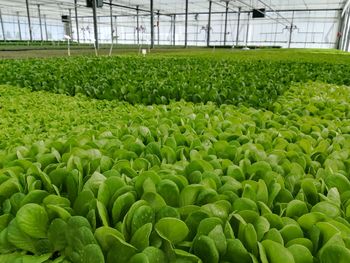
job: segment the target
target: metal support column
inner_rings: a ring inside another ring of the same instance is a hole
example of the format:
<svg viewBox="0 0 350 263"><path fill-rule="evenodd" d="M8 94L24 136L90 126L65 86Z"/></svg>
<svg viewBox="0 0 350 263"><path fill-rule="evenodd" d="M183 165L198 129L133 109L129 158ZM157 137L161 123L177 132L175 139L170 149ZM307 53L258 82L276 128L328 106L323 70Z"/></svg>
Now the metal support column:
<svg viewBox="0 0 350 263"><path fill-rule="evenodd" d="M173 46L177 45L176 44L176 16L174 13L173 18Z"/></svg>
<svg viewBox="0 0 350 263"><path fill-rule="evenodd" d="M97 14L97 5L96 1L98 0L92 0L93 12L93 17L94 31L95 45L96 49L99 49L98 31Z"/></svg>
<svg viewBox="0 0 350 263"><path fill-rule="evenodd" d="M136 8L136 20L137 26L136 24L137 28L136 26L137 34L137 42L138 46L140 43L140 32L139 17L139 5L137 5Z"/></svg>
<svg viewBox="0 0 350 263"><path fill-rule="evenodd" d="M42 22L41 15L40 4L37 5L38 9L38 13L39 23L40 31L41 41L43 41L43 37Z"/></svg>
<svg viewBox="0 0 350 263"><path fill-rule="evenodd" d="M29 0L26 0L26 7L27 13L28 25L29 29L30 41L34 40L33 39L32 29L31 24L31 20L29 6Z"/></svg>
<svg viewBox="0 0 350 263"><path fill-rule="evenodd" d="M251 12L248 12L247 26L246 33L246 39L245 43L246 41L245 45L247 48L248 44L249 33L250 21L250 16Z"/></svg>
<svg viewBox="0 0 350 263"><path fill-rule="evenodd" d="M20 18L18 10L16 13L17 14L17 18L18 28L19 36L20 40L22 40L22 36L21 29Z"/></svg>
<svg viewBox="0 0 350 263"><path fill-rule="evenodd" d="M225 18L224 34L224 46L226 46L227 38L227 33L228 17L229 5L229 1L226 2Z"/></svg>
<svg viewBox="0 0 350 263"><path fill-rule="evenodd" d="M160 44L160 10L158 10L157 13L157 43L159 47Z"/></svg>
<svg viewBox="0 0 350 263"><path fill-rule="evenodd" d="M78 18L78 11L77 0L74 0L74 7L75 15L76 31L76 35L78 43L80 43L79 29Z"/></svg>
<svg viewBox="0 0 350 263"><path fill-rule="evenodd" d="M342 48L343 51L349 51L348 47L349 41L349 24L350 14L348 10L347 10L345 14L346 17L344 27L343 33Z"/></svg>
<svg viewBox="0 0 350 263"><path fill-rule="evenodd" d="M115 30L114 34L116 39L116 44L118 44L118 29L117 16L114 16L114 22Z"/></svg>
<svg viewBox="0 0 350 263"><path fill-rule="evenodd" d="M44 21L44 25L45 31L46 41L50 40L48 38L48 36L47 23L46 19L46 15L45 14L43 15Z"/></svg>
<svg viewBox="0 0 350 263"><path fill-rule="evenodd" d="M189 0L186 0L185 6L186 4L185 11L185 48L189 47L188 46L188 18L189 4ZM175 24L175 20L174 18L174 22Z"/></svg>
<svg viewBox="0 0 350 263"><path fill-rule="evenodd" d="M154 49L154 9L153 0L150 0L150 13L151 17L150 21L151 29L151 43L150 48Z"/></svg>
<svg viewBox="0 0 350 263"><path fill-rule="evenodd" d="M289 48L291 47L292 39L293 32L294 28L294 18L295 12L293 11L292 15L292 19L289 32L289 36L288 47Z"/></svg>
<svg viewBox="0 0 350 263"><path fill-rule="evenodd" d="M339 42L340 49L344 51L344 45L346 33L346 28L348 20L348 16L347 14L343 16L344 22L343 20L342 30L340 31L341 33L341 37Z"/></svg>
<svg viewBox="0 0 350 263"><path fill-rule="evenodd" d="M0 20L2 32L4 42L5 41L6 41L5 31L4 28L2 14L1 9L0 11Z"/></svg>
<svg viewBox="0 0 350 263"><path fill-rule="evenodd" d="M339 43L340 49L344 51L344 45L346 33L346 29L348 20L348 15L346 14L344 14L343 18L344 20L342 24L343 24L342 26L342 30L339 32L341 32L340 45Z"/></svg>
<svg viewBox="0 0 350 263"><path fill-rule="evenodd" d="M241 11L241 7L238 8L238 12L237 27L236 42L236 46L238 46L239 40L240 24Z"/></svg>
<svg viewBox="0 0 350 263"><path fill-rule="evenodd" d="M341 16L342 15L343 17L348 10L350 5L350 1L348 0L347 0L343 7L342 12Z"/></svg>
<svg viewBox="0 0 350 263"><path fill-rule="evenodd" d="M110 0L110 20L111 36L111 42L113 43L114 28L112 27L114 27L113 24L113 9L112 0Z"/></svg>
<svg viewBox="0 0 350 263"><path fill-rule="evenodd" d="M335 48L338 49L340 49L341 42L343 29L344 23L344 17L342 15L342 11L339 11L338 20L339 21L337 35L337 40L335 44Z"/></svg>
<svg viewBox="0 0 350 263"><path fill-rule="evenodd" d="M207 33L207 47L211 46L210 45L210 39L211 23L212 7L212 1L209 1L209 13L208 18Z"/></svg>
<svg viewBox="0 0 350 263"><path fill-rule="evenodd" d="M73 39L72 22L72 17L71 13L72 15L71 9L68 9L69 13L69 34L72 39Z"/></svg>

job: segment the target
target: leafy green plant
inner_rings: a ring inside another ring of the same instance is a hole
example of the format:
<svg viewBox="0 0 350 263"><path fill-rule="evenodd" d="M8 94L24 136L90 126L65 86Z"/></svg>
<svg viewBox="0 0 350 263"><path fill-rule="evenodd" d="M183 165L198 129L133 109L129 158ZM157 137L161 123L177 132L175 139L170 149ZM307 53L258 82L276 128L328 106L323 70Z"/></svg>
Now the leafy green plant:
<svg viewBox="0 0 350 263"><path fill-rule="evenodd" d="M294 83L298 82L317 81L341 85L350 85L348 61L340 56L339 61L331 56L320 59L318 55L308 61L297 61L282 53L281 57L287 59L268 59L265 55L259 60L241 56L236 60L234 55L212 57L202 56L185 56L175 57L167 56L151 57L147 59L129 56L108 58L104 57L96 58L88 57L20 60L1 60L0 65L0 83L29 88L36 91L43 90L64 94L73 95L83 94L93 98L124 101L134 104L166 104L172 101L213 102L220 104L231 104L258 107L268 107Z"/></svg>
<svg viewBox="0 0 350 263"><path fill-rule="evenodd" d="M113 101L96 100L81 96L71 97L44 92L34 92L12 87L1 87L1 124L0 136L8 141L0 152L0 261L27 262L169 262L346 262L349 256L350 214L349 153L350 145L349 87L310 83L297 85L273 102L268 109L210 103L172 102L168 105L134 105ZM11 124L11 119L31 128L25 132ZM35 110L39 101L48 114L41 116ZM48 130L45 136L39 132L44 128ZM33 112L41 118L29 117Z"/></svg>

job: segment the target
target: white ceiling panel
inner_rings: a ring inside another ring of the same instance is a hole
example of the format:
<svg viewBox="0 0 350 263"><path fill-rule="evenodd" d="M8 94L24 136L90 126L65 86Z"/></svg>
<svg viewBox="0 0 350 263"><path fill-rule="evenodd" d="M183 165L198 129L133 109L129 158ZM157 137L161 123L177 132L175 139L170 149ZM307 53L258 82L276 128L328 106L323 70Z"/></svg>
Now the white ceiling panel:
<svg viewBox="0 0 350 263"><path fill-rule="evenodd" d="M323 9L342 9L347 1L343 0L229 0L229 11L235 11L240 7L244 10L250 10L253 8L264 8L269 11L280 10L289 10L296 9L300 10ZM61 14L68 14L70 8L74 17L74 9L75 5L74 0L60 0L56 1L50 0L29 0L31 17L38 17L38 5L40 5L41 14L45 15L53 19L60 19ZM143 10L150 10L150 0L112 0L112 4L117 5L113 7L113 15L133 15L137 12L132 9L138 7ZM185 13L185 0L154 0L154 11L158 10L163 14ZM27 16L25 0L0 0L0 8L3 15L9 14L16 15L18 11L20 16ZM196 13L208 12L209 4L209 0L189 0L189 12ZM77 0L78 16L91 16L92 12L91 8L86 8L86 0ZM213 0L212 9L213 12L225 12L226 0ZM109 0L105 0L104 8L98 9L98 15L103 16L109 15ZM124 8L121 6L126 6L130 8ZM144 14L148 12L140 12Z"/></svg>

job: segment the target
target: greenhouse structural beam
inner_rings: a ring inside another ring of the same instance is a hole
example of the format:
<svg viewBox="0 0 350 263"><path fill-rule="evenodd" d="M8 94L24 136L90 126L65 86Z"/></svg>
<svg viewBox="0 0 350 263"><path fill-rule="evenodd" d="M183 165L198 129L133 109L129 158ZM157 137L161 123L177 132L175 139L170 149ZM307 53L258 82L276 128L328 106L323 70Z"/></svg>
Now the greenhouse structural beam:
<svg viewBox="0 0 350 263"><path fill-rule="evenodd" d="M344 17L343 15L344 20L342 28L342 37L340 42L342 43L340 45L342 50L345 50L345 43L347 31L348 21L349 16L347 11L346 13L345 11Z"/></svg>
<svg viewBox="0 0 350 263"><path fill-rule="evenodd" d="M135 11L137 11L137 7L130 6L124 5L113 3L112 4L113 6L127 9ZM139 8L138 7L139 11L147 13L151 13L151 11L146 9ZM171 16L171 14L165 14L161 12L159 13L162 15ZM105 4L109 5L112 3L108 2L102 2Z"/></svg>
<svg viewBox="0 0 350 263"><path fill-rule="evenodd" d="M269 13L288 12L305 12L305 9L281 9L274 11L266 10L265 13ZM321 9L314 8L316 9L308 9L307 11L312 12L316 12L335 11L342 11L342 9L340 8ZM189 15L206 15L209 13L207 12L189 12ZM225 14L225 11L212 11L212 15L220 15ZM168 15L170 16L175 14L178 15L186 15L186 13L184 12L182 13L176 13L162 14L164 15ZM236 14L239 12L235 11L229 11L229 14ZM241 13L249 13L252 11L243 11L242 9Z"/></svg>
<svg viewBox="0 0 350 263"><path fill-rule="evenodd" d="M342 9L338 8L333 8L329 9L308 9L308 12L316 12L335 11L342 11ZM305 12L305 8L304 10L298 9L282 9L280 10L276 10L276 12L293 12L294 11L295 13L300 12ZM185 16L186 12L182 13L169 13L163 14L165 13L159 13L163 16L166 16L173 17L173 15ZM207 12L189 12L189 15L206 15L209 13ZM224 15L226 11L212 11L212 15ZM132 14L127 14L123 15L118 15L118 17L133 17L136 15ZM242 10L240 14L247 14L251 12L252 11L246 11ZM79 16L77 17L82 19L86 18L91 18L91 16ZM236 11L229 11L228 14L238 14L238 12ZM109 17L109 15L100 15L99 18L104 18ZM265 10L266 13L270 13L270 12L269 10ZM134 11L137 8L133 8ZM274 11L270 11L273 13L275 13ZM140 11L145 12L141 10L140 8ZM116 6L115 4L112 5Z"/></svg>
<svg viewBox="0 0 350 263"><path fill-rule="evenodd" d="M263 11L259 9L255 9L254 5L252 5L248 4L241 0L236 0L240 3L250 8L250 9L254 9L261 14L266 18L271 18L269 19L273 20L282 25L285 27L287 27L291 24L290 23L288 20L287 23L285 23L281 22L278 18L274 18L270 16L268 16L266 12L263 12ZM276 15L280 15L276 12L276 10L271 11L278 14Z"/></svg>
<svg viewBox="0 0 350 263"><path fill-rule="evenodd" d="M94 42L96 49L99 49L98 31L97 16L97 5L96 0L92 0L93 17L94 31L94 36L95 40Z"/></svg>
<svg viewBox="0 0 350 263"><path fill-rule="evenodd" d="M137 4L136 9L136 23L137 39L137 43L139 46L140 42L140 32L139 17L139 7Z"/></svg>
<svg viewBox="0 0 350 263"><path fill-rule="evenodd" d="M116 40L116 45L118 42L118 19L117 21L118 16L115 15L114 18L114 28L115 32L114 33Z"/></svg>
<svg viewBox="0 0 350 263"><path fill-rule="evenodd" d="M47 26L46 15L45 14L43 15L44 21L44 25L45 31L46 41L48 41L48 33Z"/></svg>
<svg viewBox="0 0 350 263"><path fill-rule="evenodd" d="M150 21L151 29L151 43L150 48L153 49L154 47L154 4L153 0L150 0L150 11L151 17Z"/></svg>
<svg viewBox="0 0 350 263"><path fill-rule="evenodd" d="M227 38L227 33L228 19L229 3L229 1L226 1L225 17L224 33L224 46L226 46Z"/></svg>
<svg viewBox="0 0 350 263"><path fill-rule="evenodd" d="M344 39L344 49L345 51L349 51L349 35L350 31L349 24L350 16L350 12L348 11L347 10L347 14L346 29L346 37Z"/></svg>
<svg viewBox="0 0 350 263"><path fill-rule="evenodd" d="M335 46L335 48L341 50L342 48L343 34L345 27L345 16L342 15L342 10L341 12L340 10L338 20L339 18L338 32L339 32L337 36L337 40Z"/></svg>
<svg viewBox="0 0 350 263"><path fill-rule="evenodd" d="M176 16L174 13L173 18L173 46L177 45L176 44Z"/></svg>
<svg viewBox="0 0 350 263"><path fill-rule="evenodd" d="M293 11L292 15L292 19L289 31L290 31L289 34L288 48L291 48L292 39L294 27L294 18L295 14Z"/></svg>
<svg viewBox="0 0 350 263"><path fill-rule="evenodd" d="M0 20L2 32L4 42L5 40L6 42L6 38L4 28L2 15L1 8L0 10Z"/></svg>
<svg viewBox="0 0 350 263"><path fill-rule="evenodd" d="M69 13L69 36L73 39L72 24L72 16L71 9L68 9Z"/></svg>
<svg viewBox="0 0 350 263"><path fill-rule="evenodd" d="M342 46L342 50L345 51L349 52L350 51L349 46L350 48L350 41L349 36L350 30L350 26L349 22L350 18L350 13L349 9L346 9L344 14L345 18L344 25L343 33Z"/></svg>
<svg viewBox="0 0 350 263"><path fill-rule="evenodd" d="M239 40L240 24L241 11L241 7L239 7L238 10L237 26L236 39L236 46L238 46Z"/></svg>
<svg viewBox="0 0 350 263"><path fill-rule="evenodd" d="M348 36L346 44L345 48L346 46L346 51L350 51L349 49L350 47L350 37L349 33L350 29L348 31ZM350 16L349 14L348 16Z"/></svg>
<svg viewBox="0 0 350 263"><path fill-rule="evenodd" d="M276 10L261 0L256 0L265 6L271 10L269 11L273 11L274 12L280 17L288 23L291 23L291 21L290 21L283 16L278 12L276 12Z"/></svg>
<svg viewBox="0 0 350 263"><path fill-rule="evenodd" d="M160 10L158 10L157 13L157 43L159 47L160 44Z"/></svg>
<svg viewBox="0 0 350 263"><path fill-rule="evenodd" d="M347 10L350 6L350 0L347 0L345 4L344 5L343 9L342 10L342 16L341 14L342 18L345 14Z"/></svg>
<svg viewBox="0 0 350 263"><path fill-rule="evenodd" d="M38 10L38 14L39 22L40 31L41 41L43 41L43 35L42 24L41 13L40 4L37 5Z"/></svg>
<svg viewBox="0 0 350 263"><path fill-rule="evenodd" d="M22 36L21 29L20 18L18 10L16 13L17 15L17 20L18 26L19 36L20 40L22 40Z"/></svg>
<svg viewBox="0 0 350 263"><path fill-rule="evenodd" d="M248 47L249 30L250 24L250 14L252 13L248 12L247 22L246 37L245 46Z"/></svg>
<svg viewBox="0 0 350 263"><path fill-rule="evenodd" d="M348 21L348 17L349 17L347 12L345 12L344 17L343 15L344 19L344 20L342 28L344 30L340 31L342 32L342 37L340 43L340 49L344 51L345 51L345 44L347 29Z"/></svg>
<svg viewBox="0 0 350 263"><path fill-rule="evenodd" d="M188 46L188 23L189 7L189 0L186 0L185 5L185 48L189 47ZM174 23L175 25L175 20Z"/></svg>
<svg viewBox="0 0 350 263"><path fill-rule="evenodd" d="M113 19L113 9L112 0L110 0L110 20L111 36L111 41L113 45L113 36L114 32Z"/></svg>
<svg viewBox="0 0 350 263"><path fill-rule="evenodd" d="M349 22L350 14L349 10L347 10L344 15L345 17L343 29L343 34L341 44L342 42L341 47L343 51L349 51L348 47L349 43L349 31L350 33Z"/></svg>
<svg viewBox="0 0 350 263"><path fill-rule="evenodd" d="M211 46L210 45L210 38L211 24L212 8L212 1L209 1L209 11L208 18L207 33L207 47Z"/></svg>
<svg viewBox="0 0 350 263"><path fill-rule="evenodd" d="M75 16L76 30L76 34L78 43L80 43L79 29L78 16L78 11L77 0L74 0L74 4Z"/></svg>
<svg viewBox="0 0 350 263"><path fill-rule="evenodd" d="M345 38L347 34L347 29L349 17L349 13L348 11L343 15L342 11L340 15L341 17L341 25L338 27L340 28L339 30L340 34L338 38L338 49L343 50L345 50L346 47L345 46L346 38Z"/></svg>
<svg viewBox="0 0 350 263"><path fill-rule="evenodd" d="M29 33L30 41L33 41L33 37L31 23L30 11L29 6L29 0L26 0L26 7L27 15L28 23Z"/></svg>

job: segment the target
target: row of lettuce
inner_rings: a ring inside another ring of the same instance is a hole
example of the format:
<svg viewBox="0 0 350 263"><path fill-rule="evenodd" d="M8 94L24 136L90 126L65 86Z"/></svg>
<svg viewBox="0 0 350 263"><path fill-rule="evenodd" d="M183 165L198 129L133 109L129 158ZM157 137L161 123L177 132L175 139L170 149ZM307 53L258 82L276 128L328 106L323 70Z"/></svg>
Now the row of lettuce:
<svg viewBox="0 0 350 263"><path fill-rule="evenodd" d="M58 123L69 123L73 115L60 114L74 106L77 112L84 111L82 123L73 123L78 130L61 137L59 128L47 131L49 139L0 151L0 262L92 262L146 262L261 262L266 263L347 262L350 257L350 198L349 163L350 151L349 88L319 84L310 84L297 87L287 92L271 105L272 111L255 109L250 107L176 102L166 106L132 106L115 102L91 100L84 97L69 98L43 92L26 94L55 100L57 105L66 105L50 118L39 119L40 128L50 124L56 118ZM21 115L25 119L28 111L20 111L21 106L9 109L11 116ZM94 123L98 115L113 116ZM5 99L12 101L17 100L9 95ZM96 110L83 111L90 106Z"/></svg>
<svg viewBox="0 0 350 263"><path fill-rule="evenodd" d="M35 91L41 90L70 95L83 94L93 98L124 101L134 104L166 104L170 101L206 102L211 101L220 104L247 105L257 107L268 107L295 82L320 81L331 84L344 85L350 85L350 70L349 63L336 63L332 61L297 62L293 60L288 61L263 59L259 60L244 59L238 60L228 57L224 58L220 56L216 59L212 57L168 57L162 56L145 59L134 57L67 58L16 60L0 60L0 83L30 88Z"/></svg>

